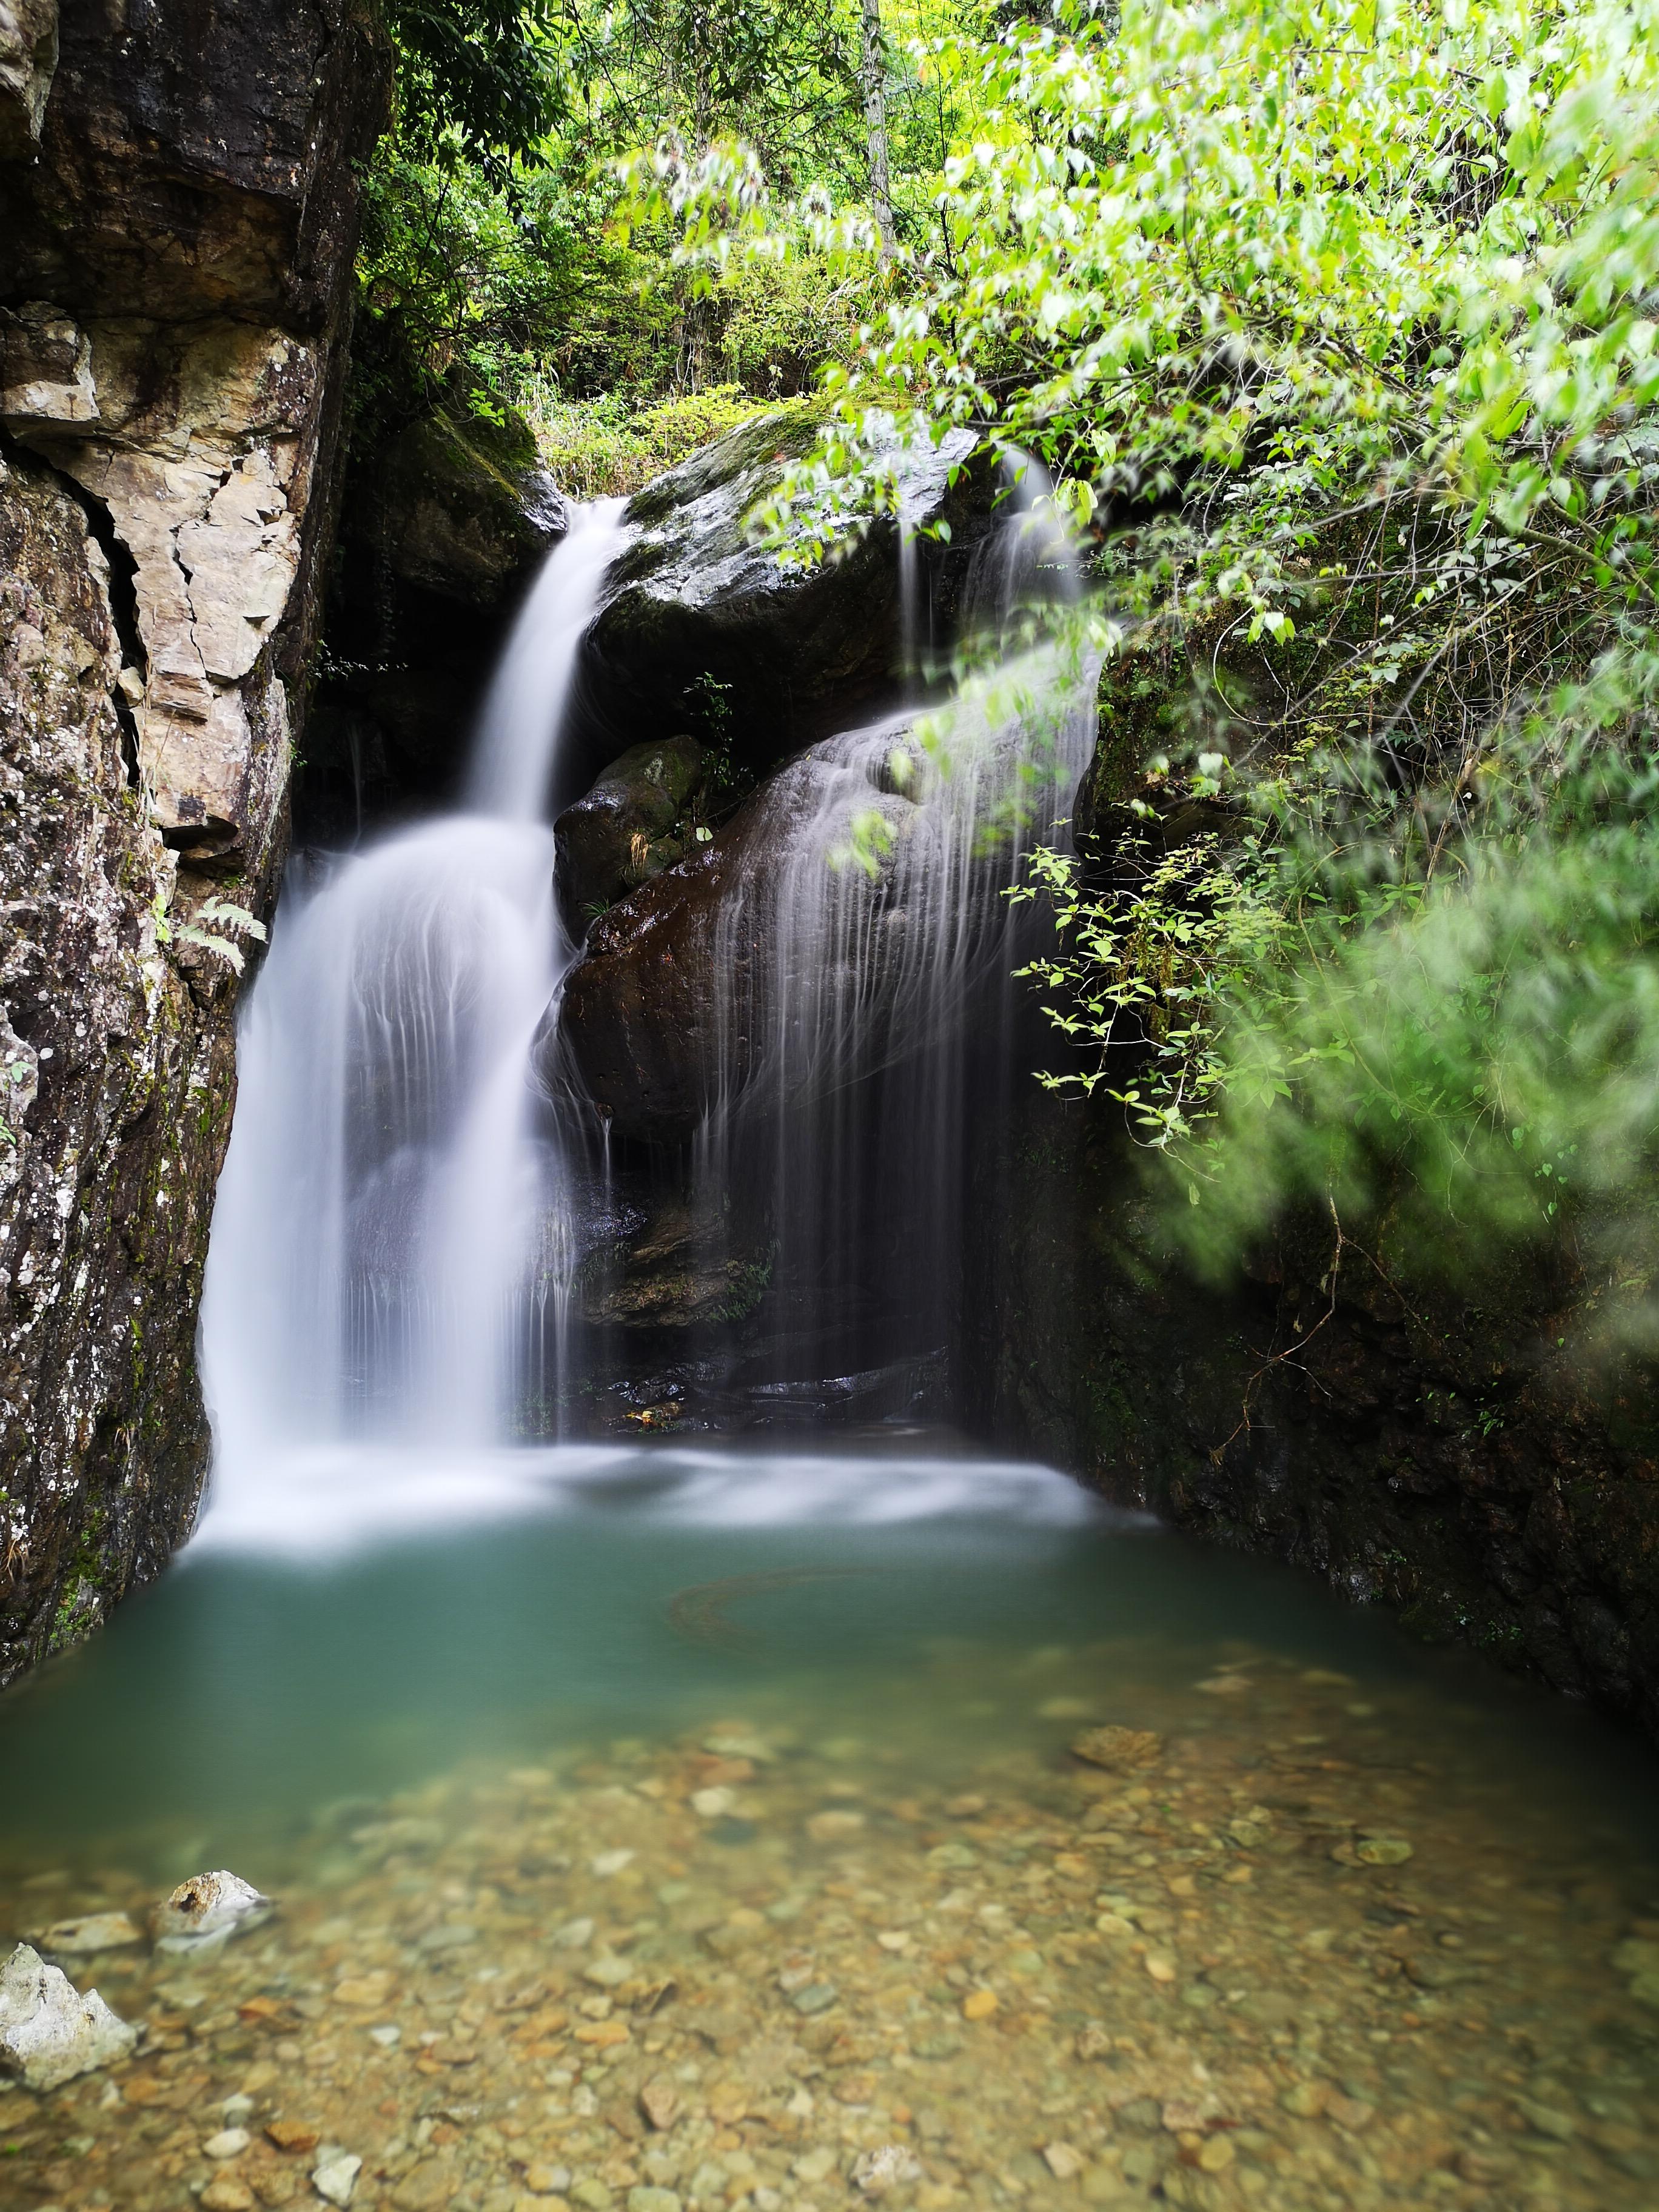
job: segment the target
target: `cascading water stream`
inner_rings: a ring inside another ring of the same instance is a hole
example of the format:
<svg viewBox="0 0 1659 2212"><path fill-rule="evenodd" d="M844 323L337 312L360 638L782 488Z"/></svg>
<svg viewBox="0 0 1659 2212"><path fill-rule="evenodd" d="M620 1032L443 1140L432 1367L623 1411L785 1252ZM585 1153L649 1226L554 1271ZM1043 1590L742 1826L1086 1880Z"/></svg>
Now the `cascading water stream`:
<svg viewBox="0 0 1659 2212"><path fill-rule="evenodd" d="M1659 1814L1621 1736L1474 1674L1278 1565L1174 1541L1052 1469L948 1449L732 1449L708 1437L499 1450L524 1341L562 1304L577 1234L599 1251L582 1156L530 1086L572 947L554 910L545 799L573 662L620 532L606 513L582 517L540 581L490 698L464 812L327 865L300 863L242 1036L242 1103L214 1228L203 1356L221 1444L216 1500L187 1562L76 1650L0 1698L0 1926L23 1936L4 1967L3 2200L177 2207L191 2166L209 2212L294 2200L429 2206L709 2204L734 2170L757 2209L876 2197L910 2203L1231 2206L1525 2203L1531 2212L1652 2212L1655 2064L1647 1972ZM719 892L667 953L710 979L684 1025L719 1024L703 1164L721 1203L758 1192L775 1231L779 1304L822 1358L843 1290L877 1289L887 1336L930 1345L962 1269L962 1229L1004 1153L1025 916L1001 896L1058 817L1094 733L1095 661L1079 626L1023 618L1067 573L1042 509L1016 504L973 580L993 678L959 688L929 746L912 712L809 746L708 842ZM209 1885L240 1889L283 1909L182 1935ZM740 2102L709 2092L709 2043L733 2057ZM808 1407L781 1376L750 1402ZM611 1992L547 2011L548 1984ZM682 1158L652 1166L684 1210ZM1181 1915L1097 1893L1108 1878Z"/></svg>
<svg viewBox="0 0 1659 2212"><path fill-rule="evenodd" d="M216 1429L215 1507L246 1500L306 1452L360 1443L489 1445L508 1431L527 1312L561 1304L570 1267L561 1152L534 1129L529 1052L575 951L557 915L549 804L569 679L607 568L626 536L617 501L574 513L520 616L480 720L464 812L425 824L307 874L297 865L239 1041L240 1107L219 1190L203 1307L203 1378ZM535 1266L553 1285L526 1281L537 1223Z"/></svg>
<svg viewBox="0 0 1659 2212"><path fill-rule="evenodd" d="M1004 894L1022 879L1027 854L1053 836L1092 745L1097 656L1032 620L1040 603L1076 599L1075 564L1037 464L1009 468L999 527L986 540L969 584L967 623L993 666L927 716L902 712L817 744L777 774L757 805L732 884L715 919L709 968L717 992L714 1087L698 1147L707 1218L730 1219L732 1194L762 1221L785 1328L776 1364L781 1376L814 1359L868 1365L879 1355L872 1328L891 1352L927 1355L946 1344L961 1275L969 1142L1006 1113L1012 1073L1022 919ZM920 651L923 621L912 540L902 538L900 569L907 647Z"/></svg>
<svg viewBox="0 0 1659 2212"><path fill-rule="evenodd" d="M579 1221L592 1217L586 1162L532 1087L532 1054L578 951L559 919L548 804L575 658L625 530L617 505L579 514L528 598L482 713L461 812L400 834L359 854L298 864L240 1036L241 1107L221 1185L204 1304L203 1369L217 1439L212 1523L289 1517L297 1468L335 1480L380 1449L388 1474L442 1461L482 1486L490 1449L520 1432L558 1433ZM1071 560L1034 465L1013 477L969 585L967 621L999 666L939 708L936 746L913 710L824 741L779 769L759 795L710 929L715 1066L698 1166L708 1219L752 1229L757 1198L772 1256L774 1333L794 1342L776 1371L839 1372L855 1328L894 1333L888 1352L930 1356L947 1338L961 1263L969 1133L1006 1104L1018 933L1005 893L1033 842L1049 835L1092 738L1093 670L1023 625L1033 602L1073 592ZM927 650L920 574L910 540L901 570L908 642ZM847 857L875 830L869 869Z"/></svg>

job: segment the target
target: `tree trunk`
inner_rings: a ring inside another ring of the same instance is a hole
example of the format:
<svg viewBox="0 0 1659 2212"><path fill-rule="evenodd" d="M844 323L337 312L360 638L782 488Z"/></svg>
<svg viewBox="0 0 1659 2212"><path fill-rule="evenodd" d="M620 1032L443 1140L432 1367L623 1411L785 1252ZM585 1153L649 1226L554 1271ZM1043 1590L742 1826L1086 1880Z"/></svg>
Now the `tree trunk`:
<svg viewBox="0 0 1659 2212"><path fill-rule="evenodd" d="M863 67L865 112L869 138L871 196L884 260L894 252L894 231L890 185L880 0L862 0Z"/></svg>

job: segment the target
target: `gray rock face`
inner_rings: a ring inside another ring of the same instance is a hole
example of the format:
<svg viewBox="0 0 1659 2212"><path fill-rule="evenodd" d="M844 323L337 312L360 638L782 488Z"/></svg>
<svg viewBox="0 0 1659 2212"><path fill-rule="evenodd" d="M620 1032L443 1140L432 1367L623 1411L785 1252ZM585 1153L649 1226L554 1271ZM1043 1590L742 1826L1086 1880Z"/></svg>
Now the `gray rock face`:
<svg viewBox="0 0 1659 2212"><path fill-rule="evenodd" d="M0 969L0 1527L13 1571L0 1600L0 1676L97 1621L110 1598L157 1569L190 1527L208 1443L193 1364L194 1309L234 1075L232 971L212 955L164 939L216 887L163 843L135 783L120 683L124 651L111 609L110 565L77 502L42 465L15 460L0 480L0 891L10 924Z"/></svg>
<svg viewBox="0 0 1659 2212"><path fill-rule="evenodd" d="M118 547L127 629L123 672L138 763L156 823L180 849L257 866L274 836L315 619L317 554L332 523L331 484L357 216L356 162L369 150L385 101L385 60L348 2L210 0L206 15L149 8L119 25L94 0L68 0L59 13L59 60L41 125L39 158L0 168L0 422L79 488Z"/></svg>
<svg viewBox="0 0 1659 2212"><path fill-rule="evenodd" d="M677 832L703 773L707 750L688 735L632 747L605 769L587 793L557 818L556 830L561 892L574 928L583 928L596 912L604 909L685 857L695 841Z"/></svg>
<svg viewBox="0 0 1659 2212"><path fill-rule="evenodd" d="M270 650L295 593L313 476L303 435L320 409L323 364L315 349L280 329L227 323L184 329L66 315L48 303L28 301L0 322L0 420L85 494L125 556L133 621L118 674L154 822L175 846L206 859L258 857L270 842L286 781L292 713L289 691Z"/></svg>
<svg viewBox="0 0 1659 2212"><path fill-rule="evenodd" d="M613 572L580 671L575 707L583 722L614 754L630 750L641 728L684 732L750 776L893 692L901 649L896 528L889 518L841 561L812 573L792 568L750 543L744 520L791 455L806 449L816 429L796 415L776 415L742 427L644 488L629 506L638 533ZM564 508L521 422L494 426L471 418L459 398L398 434L385 451L359 461L348 489L344 542L329 614L330 660L317 699L301 802L306 833L325 840L453 794L470 721L514 606L564 523ZM915 569L933 622L947 629L957 618L988 516L982 485L949 478L975 443L963 432L909 468L902 497L908 527L940 518L951 522L950 544L921 547ZM573 922L658 872L662 853L643 869L595 856L593 872L566 902ZM570 840L574 852L609 804L601 800Z"/></svg>
<svg viewBox="0 0 1659 2212"><path fill-rule="evenodd" d="M801 946L801 972L772 975L771 885L799 826L821 811L879 813L900 836L913 806L878 780L886 740L873 742L868 775L859 744L832 737L801 746L816 728L851 729L872 699L892 690L899 656L900 600L893 523L877 526L838 562L807 572L751 544L745 520L790 455L806 450L816 428L794 417L767 418L735 431L644 489L629 507L640 533L613 568L591 640L584 694L601 715L667 718L701 691L719 700L722 737L743 765L772 774L731 823L678 855L652 843L652 830L667 817L668 780L659 805L647 787L651 748L627 751L559 825L568 912L577 920L599 911L567 984L549 1070L554 1082L571 1077L620 1136L657 1146L679 1146L694 1133L719 1088L741 1089L779 1002L809 1000L823 979L805 971L823 948ZM927 579L934 616L946 632L963 613L975 556L990 525L989 501L959 471L976 441L963 431L921 459L901 481L904 525L949 520L951 552Z"/></svg>
<svg viewBox="0 0 1659 2212"><path fill-rule="evenodd" d="M340 0L203 0L197 8L131 8L114 15L97 0L61 0L58 63L40 126L40 161L16 164L0 185L7 219L0 227L4 298L51 300L69 312L121 312L170 322L215 309L320 331L348 300L356 230L355 166L370 149L384 109L389 71L368 15Z"/></svg>
<svg viewBox="0 0 1659 2212"><path fill-rule="evenodd" d="M42 120L58 57L58 0L0 0L0 160L31 159L38 148Z"/></svg>
<svg viewBox="0 0 1659 2212"><path fill-rule="evenodd" d="M736 429L637 493L627 510L641 533L615 568L591 640L584 686L599 714L618 729L680 720L691 688L707 681L720 687L732 738L757 763L772 763L890 692L901 654L896 532L891 519L882 519L837 562L812 569L793 568L750 542L744 519L779 475L782 463L811 447L817 426L793 416L767 417ZM952 527L949 555L931 563L936 615L947 622L956 612L984 506L965 478L950 480L974 450L975 434L963 430L910 465L902 482L902 516L908 528L945 518Z"/></svg>
<svg viewBox="0 0 1659 2212"><path fill-rule="evenodd" d="M118 27L95 0L68 0L37 160L0 168L0 422L75 485L117 548L125 638L121 684L152 820L177 848L258 869L276 834L301 675L312 641L317 552L326 531L356 219L356 161L368 150L384 101L384 63L344 0L315 9L216 0L204 18L148 9Z"/></svg>
<svg viewBox="0 0 1659 2212"><path fill-rule="evenodd" d="M268 903L286 839L286 794L332 519L337 434L356 222L356 161L368 151L385 103L384 57L346 0L210 1L206 14L143 9L117 21L91 0L68 0L36 157L0 167L0 891L10 925L0 957L0 1680L99 1620L107 1603L158 1569L191 1522L208 1443L194 1364L195 1311L211 1201L234 1091L234 978L228 963L182 933L215 894L256 913ZM9 16L0 18L0 109L8 96Z"/></svg>
<svg viewBox="0 0 1659 2212"><path fill-rule="evenodd" d="M34 2091L47 2092L82 2074L128 2057L136 2047L139 2031L118 2019L94 1990L82 1996L58 1968L47 1965L28 1947L20 1943L0 1967L0 2070Z"/></svg>

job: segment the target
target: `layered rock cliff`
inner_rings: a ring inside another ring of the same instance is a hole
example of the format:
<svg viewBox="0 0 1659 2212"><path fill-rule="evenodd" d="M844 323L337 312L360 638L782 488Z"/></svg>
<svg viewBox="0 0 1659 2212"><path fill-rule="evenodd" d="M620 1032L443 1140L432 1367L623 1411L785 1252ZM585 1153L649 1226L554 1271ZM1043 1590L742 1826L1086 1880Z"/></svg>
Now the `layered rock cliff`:
<svg viewBox="0 0 1659 2212"><path fill-rule="evenodd" d="M0 947L0 1680L92 1623L112 1599L160 1565L191 1524L206 1466L207 1434L193 1355L197 1300L214 1186L233 1102L235 975L214 924L192 935L211 901L264 912L285 848L287 780L304 705L333 512L357 213L355 164L370 151L386 103L386 64L369 21L346 0L214 0L166 9L17 0L0 10L0 889L9 924Z"/></svg>

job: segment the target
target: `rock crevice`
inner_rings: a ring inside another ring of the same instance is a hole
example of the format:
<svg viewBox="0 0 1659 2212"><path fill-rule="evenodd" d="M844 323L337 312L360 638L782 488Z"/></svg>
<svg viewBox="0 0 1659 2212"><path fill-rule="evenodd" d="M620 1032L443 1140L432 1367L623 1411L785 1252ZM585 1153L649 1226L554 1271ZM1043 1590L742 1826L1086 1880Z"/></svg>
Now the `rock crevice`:
<svg viewBox="0 0 1659 2212"><path fill-rule="evenodd" d="M114 1597L160 1567L191 1525L206 1462L207 1429L194 1364L195 1314L213 1192L234 1097L234 969L191 931L210 900L266 910L285 848L289 760L304 708L333 497L357 210L355 163L369 151L385 106L386 59L368 19L343 0L141 12L117 25L89 0L9 0L0 9L0 901L9 925L0 969L0 1680L93 1623Z"/></svg>

